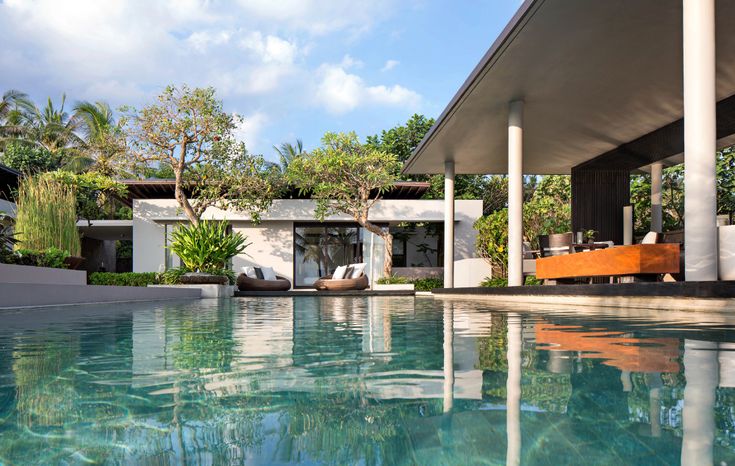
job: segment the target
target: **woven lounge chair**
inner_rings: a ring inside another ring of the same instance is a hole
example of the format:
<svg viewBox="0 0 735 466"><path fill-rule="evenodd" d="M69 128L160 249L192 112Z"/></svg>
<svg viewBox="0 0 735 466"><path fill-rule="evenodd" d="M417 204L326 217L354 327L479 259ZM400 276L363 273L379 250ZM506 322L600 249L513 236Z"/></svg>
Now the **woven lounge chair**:
<svg viewBox="0 0 735 466"><path fill-rule="evenodd" d="M363 273L360 277L352 279L332 279L332 275L328 275L317 280L314 284L314 288L321 291L340 291L363 290L367 289L369 285L368 277Z"/></svg>
<svg viewBox="0 0 735 466"><path fill-rule="evenodd" d="M241 291L288 291L291 287L291 282L286 278L278 275L276 280L268 280L248 277L246 274L242 273L238 275L237 282L238 289Z"/></svg>

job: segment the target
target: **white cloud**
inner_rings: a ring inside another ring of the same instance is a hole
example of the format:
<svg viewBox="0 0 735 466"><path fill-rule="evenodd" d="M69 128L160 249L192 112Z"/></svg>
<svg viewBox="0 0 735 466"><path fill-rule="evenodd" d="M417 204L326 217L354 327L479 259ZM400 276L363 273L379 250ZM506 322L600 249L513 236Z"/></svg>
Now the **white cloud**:
<svg viewBox="0 0 735 466"><path fill-rule="evenodd" d="M396 60L390 59L386 61L384 65L381 69L382 72L386 72L391 70L398 66L400 62Z"/></svg>
<svg viewBox="0 0 735 466"><path fill-rule="evenodd" d="M260 147L263 142L261 136L262 132L269 122L269 117L264 112L257 111L249 115L243 117L243 122L239 125L235 131L235 137L240 141L244 142L249 151L253 152L255 148Z"/></svg>
<svg viewBox="0 0 735 466"><path fill-rule="evenodd" d="M416 92L399 85L386 86L382 85L370 86L365 84L364 80L358 75L350 73L345 69L353 64L351 57L346 56L340 64L323 64L318 71L320 78L316 93L316 101L329 112L335 114L347 113L362 105L385 105L411 107L419 105L422 97Z"/></svg>
<svg viewBox="0 0 735 466"><path fill-rule="evenodd" d="M273 35L269 35L265 36L261 33L256 31L249 34L238 42L240 47L255 53L260 57L263 62L269 62L285 64L293 63L298 52L298 47L293 43Z"/></svg>
<svg viewBox="0 0 735 466"><path fill-rule="evenodd" d="M205 31L198 31L193 33L186 39L187 43L193 47L197 51L203 53L212 46L227 44L230 39L232 34L228 31L211 32Z"/></svg>

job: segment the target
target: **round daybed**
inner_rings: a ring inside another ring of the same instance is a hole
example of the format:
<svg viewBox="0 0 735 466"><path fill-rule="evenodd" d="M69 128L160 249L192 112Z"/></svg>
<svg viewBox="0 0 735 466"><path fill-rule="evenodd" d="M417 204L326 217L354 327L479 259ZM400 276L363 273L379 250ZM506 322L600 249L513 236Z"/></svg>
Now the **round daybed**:
<svg viewBox="0 0 735 466"><path fill-rule="evenodd" d="M339 291L362 290L368 289L369 285L368 277L363 274L359 278L351 279L331 279L332 275L328 275L317 280L314 284L314 288L321 291Z"/></svg>
<svg viewBox="0 0 735 466"><path fill-rule="evenodd" d="M288 291L291 287L291 283L287 278L280 276L276 276L277 280L267 280L248 277L246 274L242 273L237 278L237 286L240 291Z"/></svg>

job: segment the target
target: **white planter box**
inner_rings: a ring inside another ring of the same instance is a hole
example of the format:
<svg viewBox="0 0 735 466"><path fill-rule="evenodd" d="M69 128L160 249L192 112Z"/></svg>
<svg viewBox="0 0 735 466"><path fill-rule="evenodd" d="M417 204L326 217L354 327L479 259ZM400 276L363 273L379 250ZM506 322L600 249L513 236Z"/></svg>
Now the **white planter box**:
<svg viewBox="0 0 735 466"><path fill-rule="evenodd" d="M372 286L372 290L379 291L410 291L414 290L414 284L375 284Z"/></svg>
<svg viewBox="0 0 735 466"><path fill-rule="evenodd" d="M0 283L23 283L53 285L86 285L87 281L87 276L86 271L31 266L8 264L0 264Z"/></svg>
<svg viewBox="0 0 735 466"><path fill-rule="evenodd" d="M201 284L181 284L179 285L148 285L148 287L170 288L189 289L201 289L201 298L224 298L233 297L234 295L235 286L231 285Z"/></svg>
<svg viewBox="0 0 735 466"><path fill-rule="evenodd" d="M719 276L720 280L735 280L735 225L723 226L719 227Z"/></svg>

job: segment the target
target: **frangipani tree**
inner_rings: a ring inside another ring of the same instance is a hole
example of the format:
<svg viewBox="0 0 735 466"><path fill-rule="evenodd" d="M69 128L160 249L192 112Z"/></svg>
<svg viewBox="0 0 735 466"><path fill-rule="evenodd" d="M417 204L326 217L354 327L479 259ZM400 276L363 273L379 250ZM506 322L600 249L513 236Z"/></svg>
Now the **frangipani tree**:
<svg viewBox="0 0 735 466"><path fill-rule="evenodd" d="M169 164L173 169L175 181L175 197L181 209L192 224L198 225L201 217L207 208L214 207L248 212L255 222L259 220L259 214L268 208L278 192L277 169L266 164L262 156L255 156L248 153L243 143L235 139L234 132L241 122L238 117L223 110L222 102L216 99L214 88L196 88L168 86L155 102L139 111L129 110L126 123L131 149L137 161L148 167Z"/></svg>
<svg viewBox="0 0 735 466"><path fill-rule="evenodd" d="M389 277L392 271L392 236L387 228L382 228L371 221L369 216L370 210L384 193L392 188L399 176L400 164L395 155L379 150L371 146L360 143L355 133L335 133L327 132L322 139L322 147L296 157L288 164L287 175L288 181L301 191L310 194L317 203L315 217L322 222L328 216L341 213L349 215L363 228L383 238L385 245L384 276Z"/></svg>

